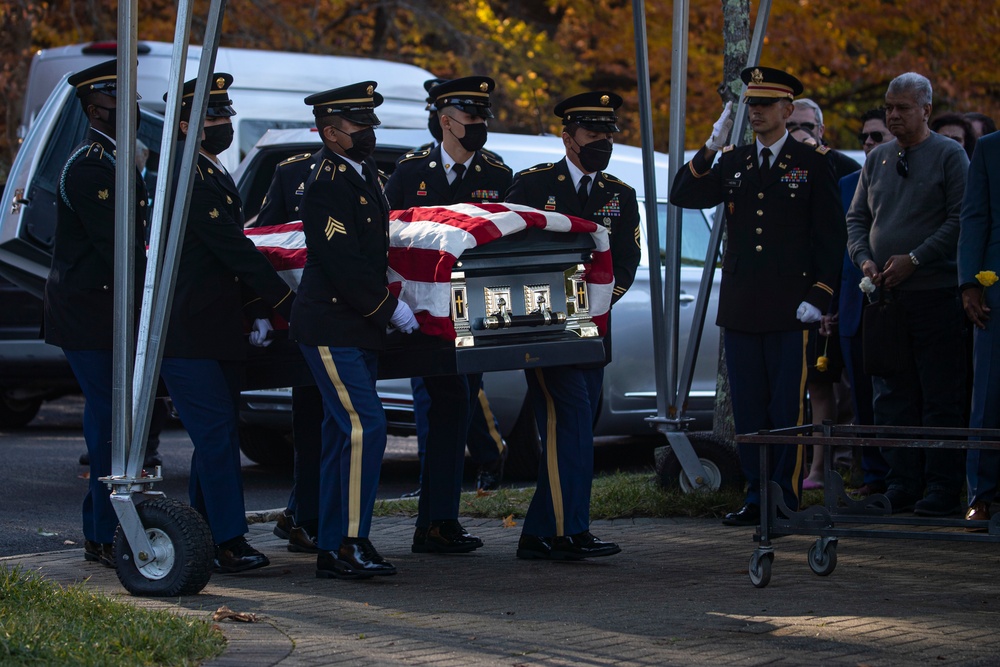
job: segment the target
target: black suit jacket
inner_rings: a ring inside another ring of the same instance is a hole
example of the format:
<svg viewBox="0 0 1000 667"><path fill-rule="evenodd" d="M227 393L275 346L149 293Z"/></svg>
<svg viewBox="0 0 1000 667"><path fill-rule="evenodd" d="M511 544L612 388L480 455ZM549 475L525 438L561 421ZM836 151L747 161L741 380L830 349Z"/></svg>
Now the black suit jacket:
<svg viewBox="0 0 1000 667"><path fill-rule="evenodd" d="M728 239L724 255L717 324L731 330L752 333L799 330L808 327L795 317L800 302L807 301L823 312L828 312L834 288L838 282L847 237L838 185L827 147L810 147L788 137L765 176L757 166L756 144L725 148L715 165L711 165L704 148L677 172L670 194L671 204L687 208L709 208L724 202Z"/></svg>
<svg viewBox="0 0 1000 667"><path fill-rule="evenodd" d="M87 141L75 150L66 164L59 185L55 239L51 269L44 290L44 332L46 342L66 349L79 350L111 349L113 344L115 225L115 170L116 164L114 144L100 133L90 129ZM140 296L145 270L145 229L147 217L147 190L137 169L134 196L136 200L135 231L135 293ZM140 301L136 298L137 312Z"/></svg>
<svg viewBox="0 0 1000 667"><path fill-rule="evenodd" d="M169 357L239 360L245 358L247 347L245 332L249 319L268 316L272 307L286 318L290 316L294 294L252 242L244 235L242 203L232 178L204 155L199 153L188 220L183 242L164 354Z"/></svg>
<svg viewBox="0 0 1000 667"><path fill-rule="evenodd" d="M346 159L324 148L319 162L307 181L300 207L307 248L307 257L292 315L291 334L298 342L312 346L354 347L379 350L384 347L387 326L398 302L387 288L389 238L388 233L388 204L385 199L374 162L369 159L364 166L369 178L362 177Z"/></svg>
<svg viewBox="0 0 1000 667"><path fill-rule="evenodd" d="M405 209L417 206L436 206L467 202L482 203L493 203L502 201L512 179L512 170L500 161L478 150L469 165L456 192L453 197L442 161L442 149L439 145L429 150L407 153L398 160L394 171L387 182L385 190L386 197L392 209Z"/></svg>
<svg viewBox="0 0 1000 667"><path fill-rule="evenodd" d="M259 212L252 225L254 227L278 225L301 219L300 203L305 189L305 183L321 158L322 150L313 154L303 153L286 159L276 167L274 175Z"/></svg>

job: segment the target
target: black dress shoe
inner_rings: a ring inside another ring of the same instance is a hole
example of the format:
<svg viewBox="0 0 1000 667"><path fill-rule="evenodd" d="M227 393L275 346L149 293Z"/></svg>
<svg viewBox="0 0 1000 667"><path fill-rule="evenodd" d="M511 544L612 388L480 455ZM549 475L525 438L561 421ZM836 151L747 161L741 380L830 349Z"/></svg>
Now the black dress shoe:
<svg viewBox="0 0 1000 667"><path fill-rule="evenodd" d="M581 560L586 558L603 557L614 555L622 551L616 543L601 541L588 531L585 531L575 535L559 536L552 538L552 548L549 556L550 560Z"/></svg>
<svg viewBox="0 0 1000 667"><path fill-rule="evenodd" d="M377 576L396 575L396 568L381 557L367 538L344 538L340 546L336 552L324 550L318 550L316 574L318 578L363 579Z"/></svg>
<svg viewBox="0 0 1000 667"><path fill-rule="evenodd" d="M294 517L293 512L286 508L278 517L275 522L275 526L273 530L273 534L281 539L289 539L291 530L294 526Z"/></svg>
<svg viewBox="0 0 1000 667"><path fill-rule="evenodd" d="M216 547L216 555L213 565L213 571L217 573L237 573L266 566L271 563L266 556L249 545L245 537L241 536L230 540Z"/></svg>
<svg viewBox="0 0 1000 667"><path fill-rule="evenodd" d="M541 537L524 534L522 534L519 539L516 557L522 559L538 559L547 560L550 558L552 549L552 537Z"/></svg>
<svg viewBox="0 0 1000 667"><path fill-rule="evenodd" d="M319 550L316 544L315 539L306 528L299 526L293 526L289 534L287 549L290 552L317 554Z"/></svg>
<svg viewBox="0 0 1000 667"><path fill-rule="evenodd" d="M889 501L892 514L913 511L916 501L920 498L915 494L911 494L899 487L891 487L884 494Z"/></svg>
<svg viewBox="0 0 1000 667"><path fill-rule="evenodd" d="M477 476L477 490L484 491L490 491L498 489L502 480L505 464L508 454L508 446L504 443L500 456L495 460L480 466Z"/></svg>
<svg viewBox="0 0 1000 667"><path fill-rule="evenodd" d="M82 465L89 466L90 462L89 456L89 452L86 451L80 455L79 460L79 464Z"/></svg>
<svg viewBox="0 0 1000 667"><path fill-rule="evenodd" d="M419 527L415 530L411 552L416 553L467 553L484 546L481 539L468 533L461 525L458 520L441 520L439 521L431 521L429 527L423 528Z"/></svg>
<svg viewBox="0 0 1000 667"><path fill-rule="evenodd" d="M749 503L745 503L739 510L726 514L722 521L723 525L732 526L757 526L760 522L760 509L757 504Z"/></svg>
<svg viewBox="0 0 1000 667"><path fill-rule="evenodd" d="M86 561L93 562L97 562L106 567L114 569L116 566L113 548L113 544L109 543L100 543L88 540L84 541L84 557Z"/></svg>

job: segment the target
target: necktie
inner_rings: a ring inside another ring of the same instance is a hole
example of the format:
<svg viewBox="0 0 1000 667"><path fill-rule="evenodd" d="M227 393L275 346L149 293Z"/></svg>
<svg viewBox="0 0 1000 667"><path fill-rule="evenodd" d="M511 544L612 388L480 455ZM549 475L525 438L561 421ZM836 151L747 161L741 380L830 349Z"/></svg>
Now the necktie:
<svg viewBox="0 0 1000 667"><path fill-rule="evenodd" d="M458 194L466 168L464 164L454 164L452 170L455 174L455 179L451 184L450 195L453 203Z"/></svg>
<svg viewBox="0 0 1000 667"><path fill-rule="evenodd" d="M761 150L761 165L760 165L762 172L766 174L769 170L771 162L770 163L770 158L772 154L769 148L766 147Z"/></svg>
<svg viewBox="0 0 1000 667"><path fill-rule="evenodd" d="M591 176L585 174L580 181L577 192L581 209L585 208L589 197L588 186L591 180Z"/></svg>

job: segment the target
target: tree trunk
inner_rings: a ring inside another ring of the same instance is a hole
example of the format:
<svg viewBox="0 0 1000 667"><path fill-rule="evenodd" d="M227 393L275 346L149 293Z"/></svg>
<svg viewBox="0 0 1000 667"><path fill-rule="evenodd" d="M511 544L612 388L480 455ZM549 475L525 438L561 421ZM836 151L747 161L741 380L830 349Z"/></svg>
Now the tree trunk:
<svg viewBox="0 0 1000 667"><path fill-rule="evenodd" d="M722 0L722 5L724 20L724 53L723 80L719 87L719 92L723 103L737 101L742 85L739 75L742 69L746 66L751 38L750 27L750 0ZM715 407L713 423L713 435L720 442L734 443L736 433L733 420L731 396L723 343L720 336L719 359ZM722 246L724 249L727 239L723 234ZM745 136L749 136L750 129L747 125ZM741 143L737 137L733 137L731 141ZM722 224L721 220L716 224Z"/></svg>

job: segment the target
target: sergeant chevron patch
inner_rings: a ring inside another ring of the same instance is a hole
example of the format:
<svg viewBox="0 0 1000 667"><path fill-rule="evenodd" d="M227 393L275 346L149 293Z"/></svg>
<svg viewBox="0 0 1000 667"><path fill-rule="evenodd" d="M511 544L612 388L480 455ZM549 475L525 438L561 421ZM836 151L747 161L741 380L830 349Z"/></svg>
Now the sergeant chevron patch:
<svg viewBox="0 0 1000 667"><path fill-rule="evenodd" d="M327 240L330 240L334 234L339 233L346 235L346 228L344 224L329 216L325 232Z"/></svg>

